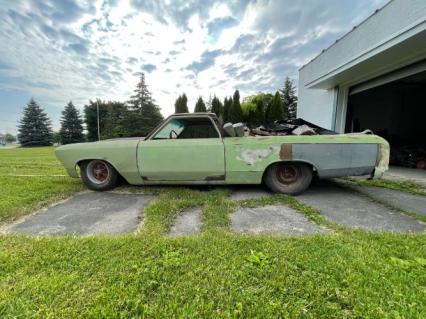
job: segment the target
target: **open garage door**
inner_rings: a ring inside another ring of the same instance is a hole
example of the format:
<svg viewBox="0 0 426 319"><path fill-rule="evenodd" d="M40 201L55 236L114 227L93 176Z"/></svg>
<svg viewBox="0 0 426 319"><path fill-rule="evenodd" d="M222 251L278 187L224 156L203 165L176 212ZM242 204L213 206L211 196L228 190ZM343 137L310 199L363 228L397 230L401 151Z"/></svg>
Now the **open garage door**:
<svg viewBox="0 0 426 319"><path fill-rule="evenodd" d="M375 133L387 139L391 145L391 164L409 167L424 168L426 157L426 70L403 77L391 77L391 75L370 81L351 88L347 106L345 132L358 132L369 128ZM408 74L401 71L400 75Z"/></svg>

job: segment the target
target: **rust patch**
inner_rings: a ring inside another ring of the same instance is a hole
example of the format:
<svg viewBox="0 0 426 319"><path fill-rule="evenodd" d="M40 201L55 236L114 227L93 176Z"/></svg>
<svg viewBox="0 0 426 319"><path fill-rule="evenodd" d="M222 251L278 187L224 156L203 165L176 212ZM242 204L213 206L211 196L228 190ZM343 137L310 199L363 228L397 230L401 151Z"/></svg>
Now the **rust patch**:
<svg viewBox="0 0 426 319"><path fill-rule="evenodd" d="M292 160L293 158L293 145L291 144L282 144L281 147L280 153L279 153L281 161L282 160Z"/></svg>

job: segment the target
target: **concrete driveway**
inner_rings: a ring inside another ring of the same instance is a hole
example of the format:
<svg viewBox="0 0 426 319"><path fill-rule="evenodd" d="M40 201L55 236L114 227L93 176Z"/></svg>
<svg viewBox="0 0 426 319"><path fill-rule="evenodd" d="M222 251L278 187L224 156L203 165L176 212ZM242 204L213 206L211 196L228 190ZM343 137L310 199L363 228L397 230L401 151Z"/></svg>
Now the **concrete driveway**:
<svg viewBox="0 0 426 319"><path fill-rule="evenodd" d="M72 198L46 209L40 211L9 227L6 232L15 233L21 233L37 235L54 235L77 234L83 235L98 234L117 234L131 232L136 230L143 215L143 209L152 200L153 196L140 194L127 194L107 192L86 192L77 195Z"/></svg>
<svg viewBox="0 0 426 319"><path fill-rule="evenodd" d="M349 188L335 183L325 181L312 185L309 190L297 197L298 200L316 209L327 219L342 226L370 231L411 232L423 232L426 228L426 224L401 212L397 209L426 216L426 200L425 196L407 194L382 188L360 187ZM31 215L16 223L8 226L4 232L11 233L22 233L38 235L93 234L121 234L135 231L143 218L143 211L153 198L153 195L114 193L116 192L86 192ZM299 212L281 204L252 208L239 207L230 215L231 229L237 233L301 235L330 232L323 227L316 225ZM202 230L202 210L200 206L183 212L177 216L170 232L172 236L192 235ZM267 189L260 186L232 187L230 200L239 201L273 195Z"/></svg>

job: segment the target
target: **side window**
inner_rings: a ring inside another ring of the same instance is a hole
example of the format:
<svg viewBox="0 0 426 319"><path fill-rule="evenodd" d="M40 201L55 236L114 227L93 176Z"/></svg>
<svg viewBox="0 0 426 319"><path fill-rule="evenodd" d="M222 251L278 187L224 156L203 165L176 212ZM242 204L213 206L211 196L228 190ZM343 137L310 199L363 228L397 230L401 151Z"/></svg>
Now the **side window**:
<svg viewBox="0 0 426 319"><path fill-rule="evenodd" d="M185 126L185 122L177 119L172 119L152 138L155 139L169 139L172 133L178 136L183 131Z"/></svg>
<svg viewBox="0 0 426 319"><path fill-rule="evenodd" d="M208 118L186 117L188 118L172 118L161 130L156 133L152 139L156 140L165 139L190 139L213 138L219 138L218 132L210 119Z"/></svg>
<svg viewBox="0 0 426 319"><path fill-rule="evenodd" d="M219 138L219 134L209 118L198 118L190 120L184 128L182 132L178 135L178 139L192 139L213 138Z"/></svg>

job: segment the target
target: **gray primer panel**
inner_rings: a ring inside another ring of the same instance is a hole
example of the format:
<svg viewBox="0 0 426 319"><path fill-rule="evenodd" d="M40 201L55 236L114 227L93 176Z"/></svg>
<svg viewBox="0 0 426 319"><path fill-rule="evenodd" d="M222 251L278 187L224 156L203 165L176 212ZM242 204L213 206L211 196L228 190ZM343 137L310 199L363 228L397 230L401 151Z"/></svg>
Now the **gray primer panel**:
<svg viewBox="0 0 426 319"><path fill-rule="evenodd" d="M377 144L293 144L293 160L305 161L313 164L318 170L319 177L334 177L354 174L357 175L367 174L373 170L376 162L378 148Z"/></svg>

